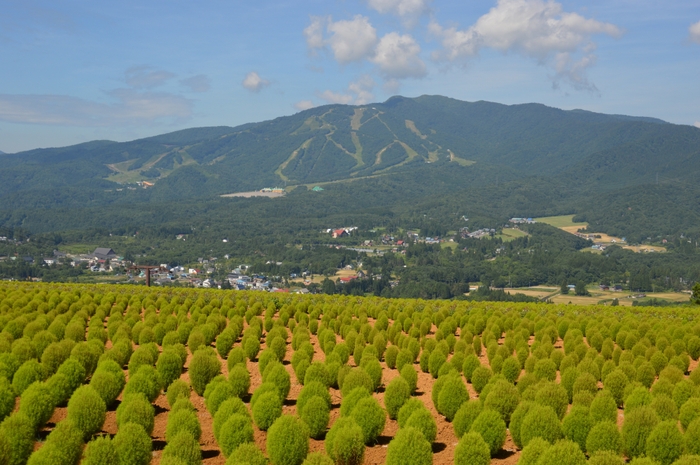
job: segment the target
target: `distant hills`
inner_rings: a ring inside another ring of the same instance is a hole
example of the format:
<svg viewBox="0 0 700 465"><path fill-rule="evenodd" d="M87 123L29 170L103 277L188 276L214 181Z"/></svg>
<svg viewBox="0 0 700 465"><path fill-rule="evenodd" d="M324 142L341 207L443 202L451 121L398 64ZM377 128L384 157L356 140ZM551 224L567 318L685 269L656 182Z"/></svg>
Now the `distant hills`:
<svg viewBox="0 0 700 465"><path fill-rule="evenodd" d="M463 195L466 201L482 198L485 214L493 207L498 217L513 212L522 215L564 210L589 215L602 203L623 209L631 192L644 193L647 200L654 187L675 191L674 197L691 199L689 217L700 218L695 195L695 181L700 173L700 128L670 124L657 119L593 113L581 110L565 111L538 104L504 105L482 101L466 102L440 96L396 97L380 103L357 106L327 105L269 121L238 126L189 129L129 142L94 141L63 148L33 150L4 156L0 176L0 204L14 205L12 219L18 210L138 202L163 202L213 198L221 194L278 186L282 187L344 184L350 181L366 186L384 182L389 190L404 192L411 202L447 206ZM143 180L155 184L149 191L130 192L127 187ZM501 199L501 206L493 206L499 193L517 189L521 196ZM529 200L526 191L537 192Z"/></svg>

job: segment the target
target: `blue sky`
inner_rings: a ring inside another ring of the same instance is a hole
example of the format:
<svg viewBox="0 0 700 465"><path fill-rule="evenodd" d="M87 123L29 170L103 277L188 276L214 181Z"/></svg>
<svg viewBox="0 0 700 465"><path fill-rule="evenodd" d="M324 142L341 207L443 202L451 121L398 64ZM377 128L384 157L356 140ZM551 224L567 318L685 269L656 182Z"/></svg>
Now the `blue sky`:
<svg viewBox="0 0 700 465"><path fill-rule="evenodd" d="M674 123L700 126L700 2L696 0L653 1L649 0L472 0L468 1L414 0L180 1L64 1L4 0L0 22L0 150L10 153L40 147L63 146L95 139L130 140L189 127L235 125L288 115L309 107L331 103L360 104L384 100L395 94L410 96L437 94L468 101L485 100L509 104L536 102L560 108L658 117Z"/></svg>

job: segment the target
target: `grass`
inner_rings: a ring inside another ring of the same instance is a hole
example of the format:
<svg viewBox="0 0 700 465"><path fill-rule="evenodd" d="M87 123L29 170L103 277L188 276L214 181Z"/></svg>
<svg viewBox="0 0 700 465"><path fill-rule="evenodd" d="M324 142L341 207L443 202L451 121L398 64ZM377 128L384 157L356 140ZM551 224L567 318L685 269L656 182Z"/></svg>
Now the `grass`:
<svg viewBox="0 0 700 465"><path fill-rule="evenodd" d="M510 228L504 228L500 234L495 237L501 238L505 242L509 242L515 239L522 237L528 236L528 234L520 229Z"/></svg>
<svg viewBox="0 0 700 465"><path fill-rule="evenodd" d="M557 228L561 228L577 226L582 227L587 226L587 223L577 223L572 220L575 215L562 215L560 216L556 216L536 218L535 219L536 222L547 224L553 226Z"/></svg>

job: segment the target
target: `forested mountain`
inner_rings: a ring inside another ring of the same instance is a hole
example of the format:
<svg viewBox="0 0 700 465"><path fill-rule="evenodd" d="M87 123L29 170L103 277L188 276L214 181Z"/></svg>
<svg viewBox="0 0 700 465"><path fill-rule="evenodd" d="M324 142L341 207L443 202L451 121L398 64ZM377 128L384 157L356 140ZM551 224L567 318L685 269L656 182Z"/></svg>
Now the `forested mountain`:
<svg viewBox="0 0 700 465"><path fill-rule="evenodd" d="M465 102L440 96L394 97L380 103L357 106L327 105L269 121L234 127L195 128L129 142L94 141L69 147L3 154L0 160L0 226L22 227L31 231L56 231L123 224L147 225L156 220L148 211L170 212L158 222L172 224L184 218L177 212L191 208L190 222L207 221L220 206L234 203L217 199L220 194L278 186L296 189L282 201L287 212L296 209L295 203L313 200L316 210L325 214L370 215L379 210L417 221L428 211L434 217L430 223L452 228L456 219L465 214L498 223L509 217L575 213L600 230L636 237L700 230L700 194L694 183L700 171L700 128L669 124L657 119L600 114L579 110L565 111L537 104L505 105L487 102ZM312 198L302 192L319 183L325 188L324 194ZM155 185L147 190L128 188L144 180Z"/></svg>

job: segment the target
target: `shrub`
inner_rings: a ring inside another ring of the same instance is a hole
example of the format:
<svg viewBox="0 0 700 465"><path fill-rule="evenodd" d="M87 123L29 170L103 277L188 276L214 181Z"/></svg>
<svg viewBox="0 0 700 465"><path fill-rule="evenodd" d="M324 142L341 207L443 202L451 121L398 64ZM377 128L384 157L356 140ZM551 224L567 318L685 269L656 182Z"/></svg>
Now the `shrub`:
<svg viewBox="0 0 700 465"><path fill-rule="evenodd" d="M590 431L586 441L586 449L589 454L591 454L597 451L611 451L617 454L620 454L622 450L622 439L615 423L606 421L601 421L593 426Z"/></svg>
<svg viewBox="0 0 700 465"><path fill-rule="evenodd" d="M667 420L678 420L678 409L675 402L668 396L664 394L655 395L650 405L654 410L662 421Z"/></svg>
<svg viewBox="0 0 700 465"><path fill-rule="evenodd" d="M485 443L483 439L478 433L471 432L462 436L455 450L454 461L455 465L489 465L491 461L489 446Z"/></svg>
<svg viewBox="0 0 700 465"><path fill-rule="evenodd" d="M586 441L593 424L587 407L581 406L573 406L562 422L562 430L566 439L572 440L578 444L582 451L586 451Z"/></svg>
<svg viewBox="0 0 700 465"><path fill-rule="evenodd" d="M470 430L474 421L481 413L483 409L483 403L477 399L473 399L463 403L453 419L453 426L456 437L460 438Z"/></svg>
<svg viewBox="0 0 700 465"><path fill-rule="evenodd" d="M213 426L214 435L218 442L218 440L220 431L230 416L236 414L240 414L247 417L251 421L251 417L247 408L240 398L233 397L222 403L214 417Z"/></svg>
<svg viewBox="0 0 700 465"><path fill-rule="evenodd" d="M492 374L491 370L483 366L479 366L474 369L472 374L471 379L472 386L477 393L481 393L481 392L491 378Z"/></svg>
<svg viewBox="0 0 700 465"><path fill-rule="evenodd" d="M405 348L400 350L396 360L396 366L397 370L401 371L407 364L412 366L417 356L417 355L412 354L410 350Z"/></svg>
<svg viewBox="0 0 700 465"><path fill-rule="evenodd" d="M565 389L561 385L551 382L547 382L542 384L541 384L535 395L535 399L538 404L552 407L560 420L563 419L568 407L568 396Z"/></svg>
<svg viewBox="0 0 700 465"><path fill-rule="evenodd" d="M207 409L211 415L213 417L221 404L229 398L234 396L234 391L232 387L228 382L224 381L216 384L212 391L205 398L205 404Z"/></svg>
<svg viewBox="0 0 700 465"><path fill-rule="evenodd" d="M538 463L547 464L576 465L586 465L586 457L575 442L564 439L559 441L549 448L541 455Z"/></svg>
<svg viewBox="0 0 700 465"><path fill-rule="evenodd" d="M153 430L155 411L154 407L142 393L136 393L126 396L116 411L117 426L120 426L129 423L136 423L143 427L147 434L151 434Z"/></svg>
<svg viewBox="0 0 700 465"><path fill-rule="evenodd" d="M625 463L620 455L610 451L599 451L593 454L592 454L588 462L591 465L622 465Z"/></svg>
<svg viewBox="0 0 700 465"><path fill-rule="evenodd" d="M645 388L640 386L632 389L630 393L626 396L625 401L625 414L632 411L637 408L650 405L653 399L651 393Z"/></svg>
<svg viewBox="0 0 700 465"><path fill-rule="evenodd" d="M268 461L259 448L254 443L248 442L240 445L232 454L231 459L227 460L227 465L243 464L254 465L268 465Z"/></svg>
<svg viewBox="0 0 700 465"><path fill-rule="evenodd" d="M310 436L313 438L318 439L326 432L326 428L330 419L330 409L325 399L319 396L314 396L308 400L302 408L297 410L300 412L300 417L308 426Z"/></svg>
<svg viewBox="0 0 700 465"><path fill-rule="evenodd" d="M83 459L81 463L87 465L119 465L119 459L116 447L109 436L98 436L87 444L84 452Z"/></svg>
<svg viewBox="0 0 700 465"><path fill-rule="evenodd" d="M625 389L627 386L627 377L620 369L612 371L607 375L603 381L603 385L606 391L610 392L618 406L622 406L625 395Z"/></svg>
<svg viewBox="0 0 700 465"><path fill-rule="evenodd" d="M360 400L350 414L357 424L362 428L365 444L373 444L384 429L386 418L386 413L381 407L376 399L372 397L365 397Z"/></svg>
<svg viewBox="0 0 700 465"><path fill-rule="evenodd" d="M418 379L418 375L416 371L411 364L404 366L400 371L400 376L408 383L411 394L415 393L417 386Z"/></svg>
<svg viewBox="0 0 700 465"><path fill-rule="evenodd" d="M235 347L229 352L227 360L227 366L229 371L235 366L239 364L245 365L247 357L245 352L242 347Z"/></svg>
<svg viewBox="0 0 700 465"><path fill-rule="evenodd" d="M541 437L552 444L563 437L563 434L559 420L554 410L550 406L534 405L528 412L522 422L520 435L523 446L527 446L530 440L535 437Z"/></svg>
<svg viewBox="0 0 700 465"><path fill-rule="evenodd" d="M388 367L392 369L396 368L396 360L399 353L399 348L393 345L387 348L384 355L385 361Z"/></svg>
<svg viewBox="0 0 700 465"><path fill-rule="evenodd" d="M543 439L538 437L539 438L533 438L530 442L522 451L518 465L536 465L541 457L551 446L551 444Z"/></svg>
<svg viewBox="0 0 700 465"><path fill-rule="evenodd" d="M326 386L330 386L330 376L326 367L323 363L319 362L314 362L309 365L305 372L304 379L304 384L314 381L320 382Z"/></svg>
<svg viewBox="0 0 700 465"><path fill-rule="evenodd" d="M688 427L692 421L696 418L700 417L700 398L691 398L680 408L680 412L679 417L682 428L686 431Z"/></svg>
<svg viewBox="0 0 700 465"><path fill-rule="evenodd" d="M19 412L27 416L32 423L35 430L37 430L47 422L52 416L54 408L54 398L49 388L44 383L36 382L28 387L22 394L20 399Z"/></svg>
<svg viewBox="0 0 700 465"><path fill-rule="evenodd" d="M0 376L0 422L8 415L13 411L15 404L15 394L12 389L11 385L7 379Z"/></svg>
<svg viewBox="0 0 700 465"><path fill-rule="evenodd" d="M45 375L45 371L39 362L33 359L25 362L20 366L14 374L12 381L12 385L16 394L21 396L25 389L35 382L44 380Z"/></svg>
<svg viewBox="0 0 700 465"><path fill-rule="evenodd" d="M70 397L73 392L72 387L68 379L64 374L56 373L46 381L46 385L52 396L54 406L64 405Z"/></svg>
<svg viewBox="0 0 700 465"><path fill-rule="evenodd" d="M138 368L138 371L129 380L125 386L123 395L126 396L133 393L143 393L151 403L158 397L161 389L159 377L154 367L145 365Z"/></svg>
<svg viewBox="0 0 700 465"><path fill-rule="evenodd" d="M258 428L264 431L268 430L272 425L282 414L282 402L277 391L264 392L256 401L252 408L252 413L254 421Z"/></svg>
<svg viewBox="0 0 700 465"><path fill-rule="evenodd" d="M120 465L148 465L151 460L151 452L152 444L150 436L144 430L141 426L134 423L128 423L120 427L113 439L113 443L117 451Z"/></svg>
<svg viewBox="0 0 700 465"><path fill-rule="evenodd" d="M81 342L75 345L71 352L71 358L75 358L84 368L87 376L91 375L94 371L101 355L102 355L102 351L96 351L94 348L94 343Z"/></svg>
<svg viewBox="0 0 700 465"><path fill-rule="evenodd" d="M335 422L327 434L325 440L325 445L326 451L331 458L336 464L351 465L361 465L363 461L365 449L363 432L359 425L350 417L340 417Z"/></svg>
<svg viewBox="0 0 700 465"><path fill-rule="evenodd" d="M185 380L177 380L170 384L167 390L166 396L168 404L171 408L179 398L183 398L190 399L190 387Z"/></svg>
<svg viewBox="0 0 700 465"><path fill-rule="evenodd" d="M199 440L201 433L201 427L195 412L189 409L179 409L175 411L172 411L168 414L165 437L167 443L181 432L185 431L197 440Z"/></svg>
<svg viewBox="0 0 700 465"><path fill-rule="evenodd" d="M515 386L506 380L500 379L494 383L486 396L484 403L484 407L496 410L500 414L504 421L508 424L512 414L520 402L520 396L519 392Z"/></svg>
<svg viewBox="0 0 700 465"><path fill-rule="evenodd" d="M199 395L203 395L207 385L210 381L220 373L221 368L221 364L215 354L208 349L197 349L194 353L189 365L188 371L193 390Z"/></svg>
<svg viewBox="0 0 700 465"><path fill-rule="evenodd" d="M250 337L245 337L242 341L242 346L246 356L249 360L254 361L258 354L260 350L260 342L258 338Z"/></svg>
<svg viewBox="0 0 700 465"><path fill-rule="evenodd" d="M675 385L672 395L673 400L676 404L677 408L680 408L693 394L695 387L693 383L686 379L683 379Z"/></svg>
<svg viewBox="0 0 700 465"><path fill-rule="evenodd" d="M684 435L685 449L690 454L700 455L700 420L695 419L691 422L686 430Z"/></svg>
<svg viewBox="0 0 700 465"><path fill-rule="evenodd" d="M221 427L218 433L217 440L224 456L228 458L241 444L254 441L254 433L251 422L249 417L239 413L234 413L228 417L226 421Z"/></svg>
<svg viewBox="0 0 700 465"><path fill-rule="evenodd" d="M700 465L700 456L698 455L684 455L674 462L673 461L673 465Z"/></svg>
<svg viewBox="0 0 700 465"><path fill-rule="evenodd" d="M388 445L386 461L386 465L428 465L432 464L433 456L431 445L424 437L420 431L410 427L401 429L398 432Z"/></svg>
<svg viewBox="0 0 700 465"><path fill-rule="evenodd" d="M522 437L521 439L522 424L526 415L536 404L534 401L523 401L518 406L513 413L509 425L509 429L513 440L515 444L519 449L523 449ZM455 422L458 421L456 417ZM457 429L456 425L454 429Z"/></svg>
<svg viewBox="0 0 700 465"><path fill-rule="evenodd" d="M398 423L400 428L405 427L408 420L413 413L419 410L427 410L423 402L416 398L411 398L403 405L399 411L398 418Z"/></svg>
<svg viewBox="0 0 700 465"><path fill-rule="evenodd" d="M633 458L646 454L646 445L648 436L659 422L659 419L655 412L649 406L641 406L628 413L626 412L622 429L622 436L625 452L628 457Z"/></svg>
<svg viewBox="0 0 700 465"><path fill-rule="evenodd" d="M388 414L391 419L397 419L399 410L410 397L410 388L407 382L400 377L396 377L388 385L385 391L384 397L384 401Z"/></svg>
<svg viewBox="0 0 700 465"><path fill-rule="evenodd" d="M450 376L440 391L438 397L438 412L444 415L448 421L452 421L457 412L463 403L469 400L469 396L464 383L460 377L456 376Z"/></svg>
<svg viewBox="0 0 700 465"><path fill-rule="evenodd" d="M327 388L324 385L317 381L313 381L303 386L297 398L296 405L298 411L302 411L307 401L316 396L321 397L326 403L329 409L331 408L331 398Z"/></svg>
<svg viewBox="0 0 700 465"><path fill-rule="evenodd" d="M35 465L44 464L69 463L77 463L80 457L82 450L82 432L70 421L60 421L47 438L41 449L30 456L28 464Z"/></svg>
<svg viewBox="0 0 700 465"><path fill-rule="evenodd" d="M538 380L543 380L553 381L556 379L557 369L556 364L550 359L541 359L536 362L534 369L534 373Z"/></svg>
<svg viewBox="0 0 700 465"><path fill-rule="evenodd" d="M34 429L32 421L25 415L21 413L15 413L4 420L0 426L0 437L4 437L9 445L8 465L21 465L26 463L32 451L34 444Z"/></svg>
<svg viewBox="0 0 700 465"><path fill-rule="evenodd" d="M175 463L186 465L198 465L202 463L202 457L199 442L186 432L181 432L166 445L161 456L161 463L171 460Z"/></svg>
<svg viewBox="0 0 700 465"><path fill-rule="evenodd" d="M406 421L404 427L413 427L420 431L424 436L427 441L431 443L434 442L437 434L437 424L431 413L425 408L421 409L418 409L412 413Z"/></svg>
<svg viewBox="0 0 700 465"><path fill-rule="evenodd" d="M468 382L471 382L472 376L475 369L481 366L479 359L476 355L470 353L465 359L463 363L462 370L463 375L464 375Z"/></svg>
<svg viewBox="0 0 700 465"><path fill-rule="evenodd" d="M374 391L374 385L370 376L361 368L352 368L348 374L345 377L342 383L341 388L342 395L345 396L358 387L363 387L370 393Z"/></svg>
<svg viewBox="0 0 700 465"><path fill-rule="evenodd" d="M107 406L112 405L124 387L125 383L123 373L121 377L108 370L102 370L98 369L93 375L90 381L90 385L100 395Z"/></svg>
<svg viewBox="0 0 700 465"><path fill-rule="evenodd" d="M429 366L429 372L434 378L438 378L438 373L443 364L446 363L447 359L446 355L440 350L433 350L430 355L428 364Z"/></svg>
<svg viewBox="0 0 700 465"><path fill-rule="evenodd" d="M216 340L216 347L217 351L221 357L225 359L229 354L236 340L237 336L235 332L231 328L227 328L219 334Z"/></svg>
<svg viewBox="0 0 700 465"><path fill-rule="evenodd" d="M182 372L183 361L177 353L173 350L164 350L160 355L156 363L156 368L161 377L163 387L166 388L174 381L179 378Z"/></svg>
<svg viewBox="0 0 700 465"><path fill-rule="evenodd" d="M663 465L670 465L683 454L684 447L683 437L677 426L676 422L668 421L664 421L657 424L651 432L647 439L646 448L646 455Z"/></svg>
<svg viewBox="0 0 700 465"><path fill-rule="evenodd" d="M488 409L484 409L474 421L471 426L470 431L480 434L489 447L492 456L496 454L504 445L506 437L506 425L498 412Z"/></svg>
<svg viewBox="0 0 700 465"><path fill-rule="evenodd" d="M515 383L519 377L521 372L521 367L519 361L514 357L509 357L505 359L502 367L501 372L505 377L507 381L511 383Z"/></svg>
<svg viewBox="0 0 700 465"><path fill-rule="evenodd" d="M295 416L283 415L277 419L273 425L269 429L266 440L266 447L272 465L300 465L303 461L308 453L309 445L309 433L305 423Z"/></svg>
<svg viewBox="0 0 700 465"><path fill-rule="evenodd" d="M607 421L616 422L618 413L617 405L615 400L609 392L604 390L599 393L592 401L590 407L590 412L591 422L594 424L603 421Z"/></svg>
<svg viewBox="0 0 700 465"><path fill-rule="evenodd" d="M270 383L274 384L278 392L280 399L283 400L287 397L291 388L291 382L290 375L281 363L275 362L268 367L263 375L263 383Z"/></svg>
<svg viewBox="0 0 700 465"><path fill-rule="evenodd" d="M67 407L67 416L83 433L85 438L87 438L96 432L100 431L105 420L106 414L106 406L101 396L90 386L80 386L73 394L69 400Z"/></svg>
<svg viewBox="0 0 700 465"><path fill-rule="evenodd" d="M244 397L248 394L250 386L250 375L245 365L237 365L229 370L229 383L233 389L233 395L240 398Z"/></svg>

